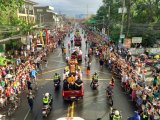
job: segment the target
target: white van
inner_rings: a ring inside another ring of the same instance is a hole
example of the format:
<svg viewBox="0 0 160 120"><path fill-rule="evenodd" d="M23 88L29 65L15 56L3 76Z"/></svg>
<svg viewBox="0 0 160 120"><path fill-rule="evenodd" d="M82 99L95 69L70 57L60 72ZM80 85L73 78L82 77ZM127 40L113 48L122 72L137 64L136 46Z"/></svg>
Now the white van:
<svg viewBox="0 0 160 120"><path fill-rule="evenodd" d="M43 46L42 44L37 44L37 51L38 51L42 50Z"/></svg>

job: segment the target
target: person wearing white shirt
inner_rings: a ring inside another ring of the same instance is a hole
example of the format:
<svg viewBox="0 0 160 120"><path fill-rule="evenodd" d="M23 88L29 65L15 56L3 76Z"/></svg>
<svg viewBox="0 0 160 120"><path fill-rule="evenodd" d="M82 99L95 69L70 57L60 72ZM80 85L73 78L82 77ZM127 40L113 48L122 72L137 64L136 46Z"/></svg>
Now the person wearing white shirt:
<svg viewBox="0 0 160 120"><path fill-rule="evenodd" d="M79 50L79 54L82 55L82 50Z"/></svg>

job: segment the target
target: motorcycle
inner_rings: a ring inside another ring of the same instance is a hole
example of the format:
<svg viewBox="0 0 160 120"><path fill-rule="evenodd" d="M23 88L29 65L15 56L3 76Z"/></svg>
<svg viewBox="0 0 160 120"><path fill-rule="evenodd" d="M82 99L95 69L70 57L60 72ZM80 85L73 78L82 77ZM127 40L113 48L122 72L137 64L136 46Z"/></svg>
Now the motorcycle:
<svg viewBox="0 0 160 120"><path fill-rule="evenodd" d="M108 101L108 103L110 106L111 108L113 105L113 97L112 99L113 95L111 94L106 90L107 97Z"/></svg>
<svg viewBox="0 0 160 120"><path fill-rule="evenodd" d="M116 115L117 110L118 111L120 118L121 119L122 119L122 115L119 113L121 112L116 109L114 109L111 107L109 115L110 120L113 120L113 116Z"/></svg>
<svg viewBox="0 0 160 120"><path fill-rule="evenodd" d="M49 96L49 103L47 104L43 104L42 111L42 115L43 117L47 117L49 113L50 113L52 109L52 105L53 99L50 93Z"/></svg>
<svg viewBox="0 0 160 120"><path fill-rule="evenodd" d="M54 80L54 87L56 91L60 86L60 81L56 80Z"/></svg>
<svg viewBox="0 0 160 120"><path fill-rule="evenodd" d="M98 84L98 80L93 80L92 88L95 89L97 89L99 85Z"/></svg>
<svg viewBox="0 0 160 120"><path fill-rule="evenodd" d="M42 108L42 115L43 117L47 117L48 115L51 111L51 106L49 105L44 105Z"/></svg>

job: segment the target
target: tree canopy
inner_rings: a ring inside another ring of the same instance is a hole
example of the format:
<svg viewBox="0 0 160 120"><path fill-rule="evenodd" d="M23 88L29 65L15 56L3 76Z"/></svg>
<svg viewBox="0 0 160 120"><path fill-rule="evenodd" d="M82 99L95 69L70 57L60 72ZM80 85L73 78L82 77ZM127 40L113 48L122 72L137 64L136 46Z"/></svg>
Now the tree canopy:
<svg viewBox="0 0 160 120"><path fill-rule="evenodd" d="M1 10L0 15L0 39L2 39L10 36L19 34L23 34L31 30L32 25L18 18L17 11L20 7L21 8L24 3L24 0L0 0L0 12Z"/></svg>
<svg viewBox="0 0 160 120"><path fill-rule="evenodd" d="M160 0L125 0L126 8L127 8L127 12L124 17L124 30L123 34L127 35L125 36L128 37L143 37L143 45L148 46L153 45L156 41L156 40L160 39ZM96 16L95 16L89 19L91 19L97 21L95 24L88 24L94 26L101 30L104 26L105 27L107 31L109 29L110 36L113 40L118 41L120 34L120 30L121 24L122 14L118 13L118 9L123 6L121 0L103 0L103 3L98 10Z"/></svg>
<svg viewBox="0 0 160 120"><path fill-rule="evenodd" d="M17 20L17 12L18 8L20 8L22 6L23 2L23 0L0 0L0 12L1 10L0 15L0 25L8 25L13 23L14 25L15 23L16 18Z"/></svg>

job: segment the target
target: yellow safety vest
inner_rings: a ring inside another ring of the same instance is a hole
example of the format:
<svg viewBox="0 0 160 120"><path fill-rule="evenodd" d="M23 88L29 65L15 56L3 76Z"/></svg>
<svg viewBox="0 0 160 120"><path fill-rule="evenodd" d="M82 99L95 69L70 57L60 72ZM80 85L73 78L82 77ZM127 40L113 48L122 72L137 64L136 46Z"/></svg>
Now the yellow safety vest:
<svg viewBox="0 0 160 120"><path fill-rule="evenodd" d="M49 99L47 98L43 98L43 103L48 104L49 103Z"/></svg>
<svg viewBox="0 0 160 120"><path fill-rule="evenodd" d="M93 77L94 79L98 79L98 75L94 75Z"/></svg>
<svg viewBox="0 0 160 120"><path fill-rule="evenodd" d="M113 118L113 120L120 120L121 117L119 116L114 115Z"/></svg>
<svg viewBox="0 0 160 120"><path fill-rule="evenodd" d="M148 116L144 114L143 113L143 118L146 118Z"/></svg>
<svg viewBox="0 0 160 120"><path fill-rule="evenodd" d="M59 79L59 75L55 75L54 78L55 80Z"/></svg>

